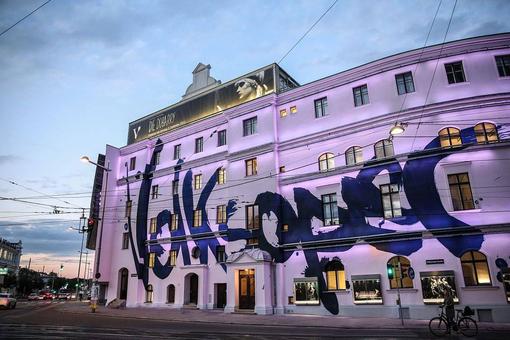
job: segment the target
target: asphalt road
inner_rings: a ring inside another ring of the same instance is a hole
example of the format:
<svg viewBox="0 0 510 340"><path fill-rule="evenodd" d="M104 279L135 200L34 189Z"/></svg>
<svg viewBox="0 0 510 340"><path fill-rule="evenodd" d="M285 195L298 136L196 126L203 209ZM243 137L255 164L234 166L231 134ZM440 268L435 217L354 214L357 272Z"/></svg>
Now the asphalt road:
<svg viewBox="0 0 510 340"><path fill-rule="evenodd" d="M84 314L66 313L59 310L59 305L67 302L36 301L38 302L19 302L15 310L0 310L0 339L50 339L61 338L84 339L154 339L165 338L188 339L325 339L359 338L368 339L386 339L409 338L419 339L432 338L427 330L419 329L343 329L328 327L316 327L232 324L170 321L104 316L97 314ZM508 333L492 331L480 335L477 339L508 339ZM450 336L449 339L461 339L461 336Z"/></svg>

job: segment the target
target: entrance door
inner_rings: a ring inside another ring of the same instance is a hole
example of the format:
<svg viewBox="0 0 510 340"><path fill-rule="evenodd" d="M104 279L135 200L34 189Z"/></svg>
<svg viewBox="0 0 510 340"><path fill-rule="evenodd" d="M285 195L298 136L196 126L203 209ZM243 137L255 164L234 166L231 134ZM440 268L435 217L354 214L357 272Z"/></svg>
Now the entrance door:
<svg viewBox="0 0 510 340"><path fill-rule="evenodd" d="M226 297L227 287L226 283L220 283L216 285L216 291L217 301L216 308L224 308L226 304Z"/></svg>
<svg viewBox="0 0 510 340"><path fill-rule="evenodd" d="M254 309L255 305L255 278L254 274L255 270L253 269L249 269L245 270L239 270L239 309Z"/></svg>
<svg viewBox="0 0 510 340"><path fill-rule="evenodd" d="M124 300L128 299L127 298L128 280L128 271L126 268L122 268L120 271L120 284L119 295L119 299Z"/></svg>
<svg viewBox="0 0 510 340"><path fill-rule="evenodd" d="M191 274L189 278L190 288L190 296L189 303L197 305L198 303L198 275L194 274Z"/></svg>

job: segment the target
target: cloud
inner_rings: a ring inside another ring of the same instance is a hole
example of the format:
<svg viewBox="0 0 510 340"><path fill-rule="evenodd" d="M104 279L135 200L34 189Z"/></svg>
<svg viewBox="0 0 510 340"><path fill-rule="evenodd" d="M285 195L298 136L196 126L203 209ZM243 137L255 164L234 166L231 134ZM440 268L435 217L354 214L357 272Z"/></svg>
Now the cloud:
<svg viewBox="0 0 510 340"><path fill-rule="evenodd" d="M0 164L6 164L16 162L22 160L22 158L18 156L9 154L5 155L0 155Z"/></svg>

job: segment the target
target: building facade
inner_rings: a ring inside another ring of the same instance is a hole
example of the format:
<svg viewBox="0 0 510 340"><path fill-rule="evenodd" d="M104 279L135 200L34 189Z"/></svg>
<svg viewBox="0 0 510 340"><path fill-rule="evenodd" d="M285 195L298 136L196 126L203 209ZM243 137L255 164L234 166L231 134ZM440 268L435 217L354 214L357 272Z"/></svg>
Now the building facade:
<svg viewBox="0 0 510 340"><path fill-rule="evenodd" d="M16 242L16 243L0 238L0 275L4 275L10 272L17 274L19 270L20 259L22 254L22 241Z"/></svg>
<svg viewBox="0 0 510 340"><path fill-rule="evenodd" d="M182 101L129 124L128 145L118 148L107 145L104 164L110 171L102 180L103 216L95 232L98 252L95 271L105 301L124 300L127 306L220 308L227 312L247 309L259 314L292 313L330 315L429 318L436 315L446 288L452 289L459 306L470 305L480 321L510 321L510 278L508 274L510 231L510 33L451 42L390 56L301 86L274 64L222 85L209 75L210 67L199 64L194 72L194 79Z"/></svg>

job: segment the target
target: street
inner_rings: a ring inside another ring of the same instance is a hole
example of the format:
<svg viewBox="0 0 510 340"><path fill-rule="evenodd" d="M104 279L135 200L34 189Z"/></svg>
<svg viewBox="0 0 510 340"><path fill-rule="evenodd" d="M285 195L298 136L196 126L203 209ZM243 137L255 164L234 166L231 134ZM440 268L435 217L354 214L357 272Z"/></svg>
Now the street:
<svg viewBox="0 0 510 340"><path fill-rule="evenodd" d="M160 338L195 339L236 339L240 338L255 339L310 339L367 338L389 339L402 338L432 338L426 327L404 327L383 328L371 327L343 328L340 324L336 327L319 325L309 317L300 316L278 317L273 318L285 318L281 324L269 324L263 322L271 318L252 315L243 315L238 318L233 318L218 312L213 313L197 311L170 311L166 315L164 309L158 309L162 318L155 319L155 310L147 310L147 315L133 314L133 310L116 310L114 314L103 308L94 314L89 312L86 303L54 301L25 302L21 301L14 310L0 310L0 337L6 339L37 339L64 338L92 339L123 338L148 339ZM478 339L506 338L508 329L497 328L481 329ZM217 320L213 322L207 320L210 315ZM451 335L450 339L459 339L463 337ZM197 321L197 317L204 317L204 322ZM168 317L172 313L176 314L174 318ZM185 320L188 313L190 321ZM371 319L366 319L368 325ZM299 324L292 325L291 321ZM216 321L220 318L225 321ZM258 322L249 324L245 322Z"/></svg>

